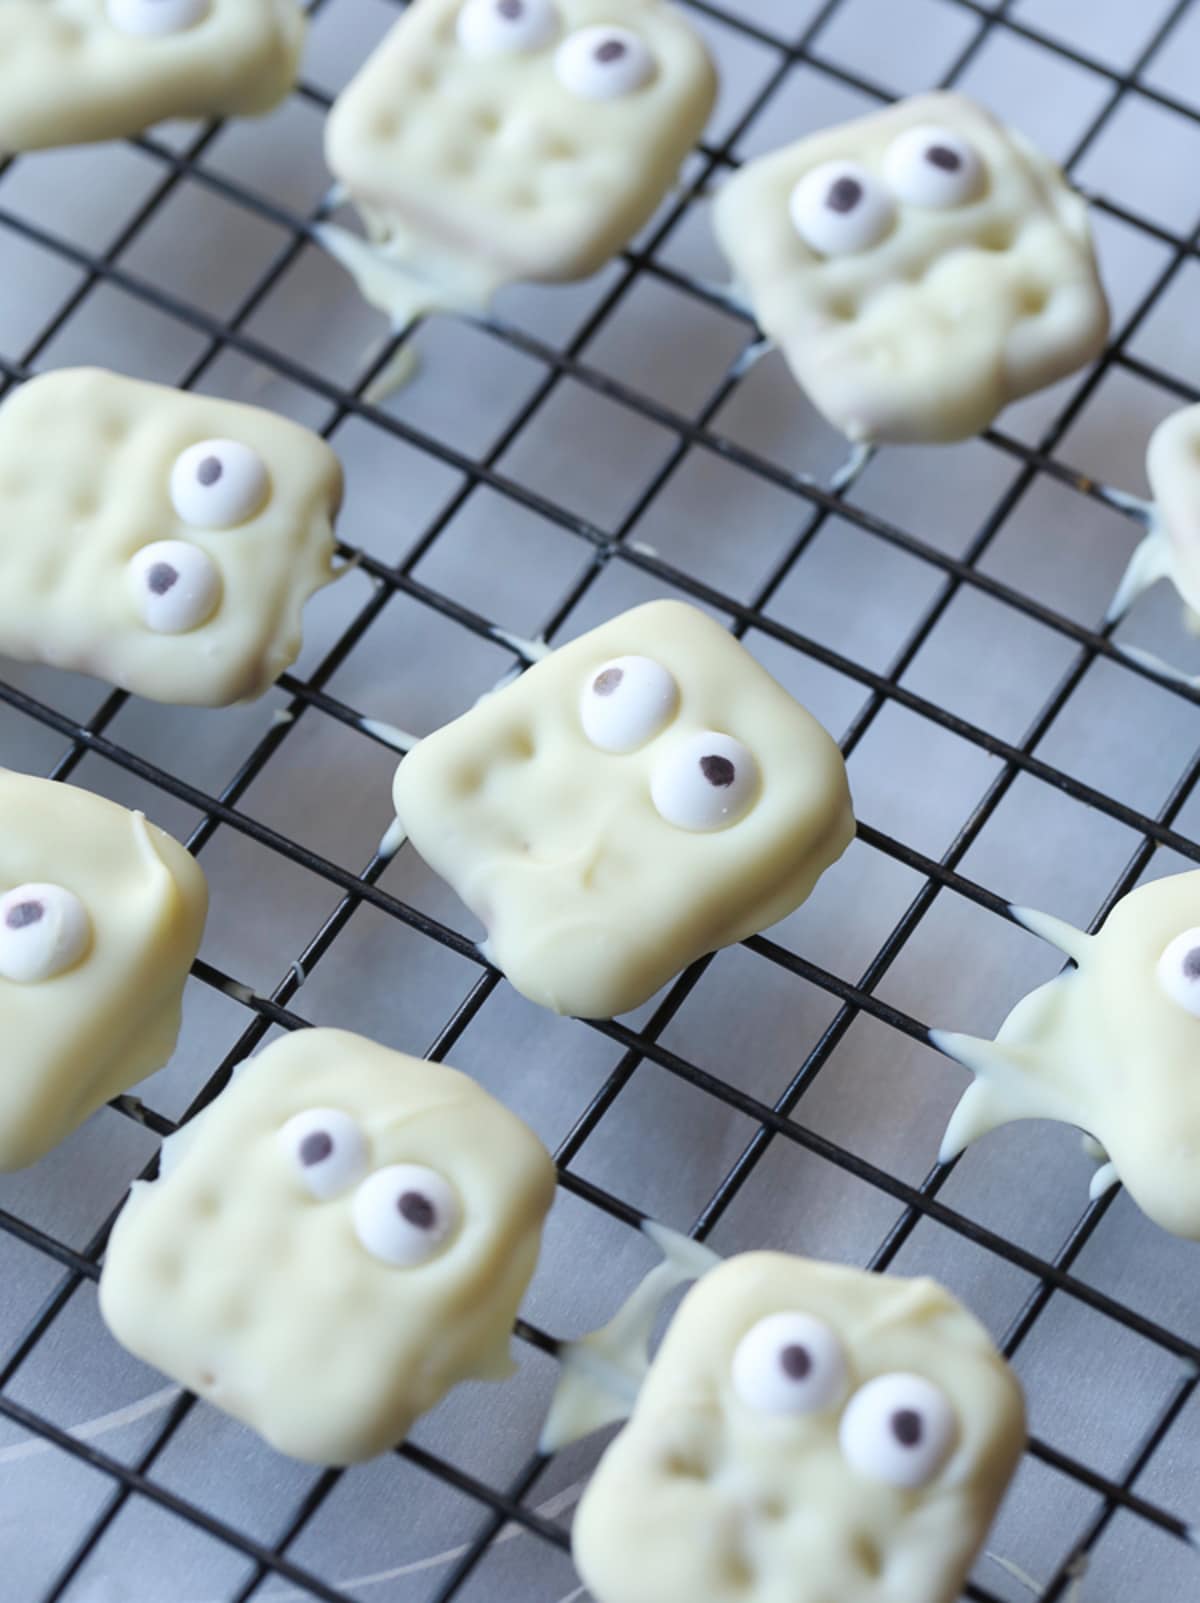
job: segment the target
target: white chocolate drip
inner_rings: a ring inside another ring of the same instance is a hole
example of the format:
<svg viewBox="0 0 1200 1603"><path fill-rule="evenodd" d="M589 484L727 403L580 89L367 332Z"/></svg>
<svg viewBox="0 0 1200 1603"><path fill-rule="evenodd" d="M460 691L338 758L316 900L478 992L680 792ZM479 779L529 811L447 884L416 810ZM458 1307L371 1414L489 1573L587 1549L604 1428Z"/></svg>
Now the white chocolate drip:
<svg viewBox="0 0 1200 1603"><path fill-rule="evenodd" d="M363 717L358 720L358 725L363 733L383 742L398 752L405 753L417 745L419 741L419 737L386 722Z"/></svg>
<svg viewBox="0 0 1200 1603"><path fill-rule="evenodd" d="M644 1277L606 1326L581 1338L561 1345L559 1355L561 1375L540 1440L541 1451L552 1454L606 1425L629 1417L650 1364L649 1345L655 1323L666 1298L680 1286L703 1277L722 1261L712 1250L653 1221L645 1221L641 1229L663 1255L663 1262Z"/></svg>

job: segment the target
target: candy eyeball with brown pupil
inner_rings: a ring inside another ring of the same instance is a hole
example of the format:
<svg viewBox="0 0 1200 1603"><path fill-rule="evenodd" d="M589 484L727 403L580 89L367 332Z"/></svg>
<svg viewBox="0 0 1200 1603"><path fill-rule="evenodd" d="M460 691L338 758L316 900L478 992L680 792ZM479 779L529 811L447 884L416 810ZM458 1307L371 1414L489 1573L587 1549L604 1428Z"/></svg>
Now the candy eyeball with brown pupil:
<svg viewBox="0 0 1200 1603"><path fill-rule="evenodd" d="M855 254L870 249L890 231L894 222L894 207L890 194L880 179L862 164L852 161L834 160L812 169L793 189L790 201L791 220L800 237L816 254L827 257Z"/></svg>
<svg viewBox="0 0 1200 1603"><path fill-rule="evenodd" d="M584 99L603 100L625 97L645 87L656 76L657 64L649 48L636 33L621 27L594 26L578 30L563 41L556 54L555 69L559 80L568 91Z"/></svg>
<svg viewBox="0 0 1200 1603"><path fill-rule="evenodd" d="M979 154L969 141L952 129L927 124L906 130L891 143L884 158L884 172L888 183L902 202L918 207L941 210L964 205L978 196L984 184L985 170Z"/></svg>
<svg viewBox="0 0 1200 1603"><path fill-rule="evenodd" d="M731 1375L733 1388L740 1401L754 1412L782 1416L802 1415L834 1407L845 1393L848 1371L840 1342L831 1328L819 1319L800 1312L780 1312L760 1320L740 1341L734 1355Z"/></svg>
<svg viewBox="0 0 1200 1603"><path fill-rule="evenodd" d="M0 978L19 984L32 984L47 980L75 967L88 950L91 940L91 924L86 910L77 895L59 885L32 883L17 887L0 899Z"/></svg>
<svg viewBox="0 0 1200 1603"><path fill-rule="evenodd" d="M211 10L211 0L107 0L107 17L113 27L120 32L132 36L161 37L186 31L207 18Z"/></svg>
<svg viewBox="0 0 1200 1603"><path fill-rule="evenodd" d="M843 1415L840 1428L840 1442L844 1458L861 1477L900 1489L915 1490L932 1483L945 1464L958 1441L958 1422L954 1409L941 1389L921 1376L894 1373L870 1381L852 1397Z"/></svg>
<svg viewBox="0 0 1200 1603"><path fill-rule="evenodd" d="M470 55L480 57L534 52L548 45L557 35L561 23L553 0L468 0L459 14L457 27L458 43Z"/></svg>
<svg viewBox="0 0 1200 1603"><path fill-rule="evenodd" d="M129 564L129 573L136 603L144 624L153 632L172 635L186 633L208 621L215 611L222 595L222 582L217 568L205 552L185 541L160 541L143 548L134 555Z"/></svg>
<svg viewBox="0 0 1200 1603"><path fill-rule="evenodd" d="M396 1268L413 1268L432 1259L454 1235L461 1224L461 1206L456 1192L442 1175L421 1165L399 1164L379 1170L360 1185L353 1199L353 1222L358 1239L367 1252L376 1259Z"/></svg>
<svg viewBox="0 0 1200 1603"><path fill-rule="evenodd" d="M693 735L667 751L654 768L651 780L651 795L656 810L665 821L687 831L708 832L722 829L739 821L750 808L760 789L759 767L752 753L740 742L730 736L710 731Z"/></svg>
<svg viewBox="0 0 1200 1603"><path fill-rule="evenodd" d="M256 451L240 442L231 440L207 440L192 446L178 457L172 470L170 485L171 500L177 516L190 527L209 530L231 529L248 521L261 510L270 492L270 479L265 463Z"/></svg>
<svg viewBox="0 0 1200 1603"><path fill-rule="evenodd" d="M1157 967L1158 983L1169 1000L1193 1016L1200 1019L1200 926L1183 932L1172 940L1161 955Z"/></svg>
<svg viewBox="0 0 1200 1603"><path fill-rule="evenodd" d="M279 1142L294 1173L306 1190L318 1201L329 1200L348 1190L366 1172L369 1156L366 1140L357 1122L342 1110L319 1108L305 1111L290 1119L279 1132Z"/></svg>
<svg viewBox="0 0 1200 1603"><path fill-rule="evenodd" d="M585 735L592 745L605 752L625 754L638 749L660 732L674 716L679 704L679 689L673 675L649 657L629 656L610 660L590 675L581 694L580 716Z"/></svg>

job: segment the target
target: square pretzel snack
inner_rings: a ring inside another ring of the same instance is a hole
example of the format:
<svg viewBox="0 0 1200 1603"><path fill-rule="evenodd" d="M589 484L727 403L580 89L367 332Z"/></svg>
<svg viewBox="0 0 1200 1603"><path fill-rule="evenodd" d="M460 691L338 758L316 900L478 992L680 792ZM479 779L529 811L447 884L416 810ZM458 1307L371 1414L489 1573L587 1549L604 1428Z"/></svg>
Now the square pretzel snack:
<svg viewBox="0 0 1200 1603"><path fill-rule="evenodd" d="M1092 247L1086 204L1048 159L961 94L937 93L911 98L886 111L825 131L747 165L721 191L714 206L717 237L764 332L780 346L800 386L829 421L855 442L946 442L968 437L987 427L1006 405L1071 373L1100 354L1108 333L1108 310Z"/></svg>
<svg viewBox="0 0 1200 1603"><path fill-rule="evenodd" d="M0 1171L24 1167L42 1156L109 1100L162 1066L171 1055L178 1035L184 986L201 940L207 909L207 888L200 867L182 845L135 813L76 787L0 770L0 1039L4 1044L4 1065L0 1080Z"/></svg>
<svg viewBox="0 0 1200 1603"><path fill-rule="evenodd" d="M682 161L703 130L715 97L715 72L701 40L674 6L656 0L416 0L335 104L327 126L327 160L362 212L372 239L421 278L441 281L444 299L485 302L500 284L520 280L578 280L599 270L646 223L676 180Z"/></svg>
<svg viewBox="0 0 1200 1603"><path fill-rule="evenodd" d="M929 1279L906 1280L775 1253L755 1252L732 1258L700 1280L674 1315L626 1426L607 1450L580 1502L572 1534L575 1561L595 1603L923 1603L956 1603L1026 1443L1022 1388L981 1325L941 1286Z"/></svg>
<svg viewBox="0 0 1200 1603"><path fill-rule="evenodd" d="M507 1378L513 1320L538 1260L543 1222L554 1196L555 1164L533 1132L465 1075L339 1030L313 1029L282 1038L246 1064L211 1105L164 1144L160 1177L136 1184L111 1236L100 1284L100 1312L121 1345L253 1428L281 1452L324 1465L358 1462L398 1444L416 1418L461 1380Z"/></svg>
<svg viewBox="0 0 1200 1603"><path fill-rule="evenodd" d="M148 384L99 370L77 369L46 374L22 385L0 406L0 654L88 673L146 697L168 703L219 706L260 696L295 659L301 647L301 609L312 594L333 578L333 520L342 499L342 468L329 446L310 430L261 409Z"/></svg>
<svg viewBox="0 0 1200 1603"><path fill-rule="evenodd" d="M607 1018L637 1008L692 960L764 929L797 908L853 838L854 824L845 766L836 742L727 632L705 614L676 601L658 601L628 612L557 651L414 748L400 764L393 793L398 816L416 849L487 927L485 951L523 995L556 1012Z"/></svg>
<svg viewBox="0 0 1200 1603"><path fill-rule="evenodd" d="M168 118L202 119L267 113L285 97L295 82L305 35L305 15L296 0L0 0L0 155L129 136Z"/></svg>

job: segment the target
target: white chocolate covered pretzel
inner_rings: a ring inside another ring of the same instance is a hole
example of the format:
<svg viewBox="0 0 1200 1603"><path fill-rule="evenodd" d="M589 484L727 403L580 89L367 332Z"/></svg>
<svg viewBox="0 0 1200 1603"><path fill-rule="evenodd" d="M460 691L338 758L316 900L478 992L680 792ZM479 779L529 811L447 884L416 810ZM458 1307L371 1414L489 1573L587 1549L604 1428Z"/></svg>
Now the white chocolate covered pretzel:
<svg viewBox="0 0 1200 1603"><path fill-rule="evenodd" d="M208 903L204 875L187 850L140 815L78 788L0 770L0 1035L5 1057L0 1082L0 1170L25 1167L47 1152L107 1101L163 1065L171 1055L178 1034L183 988L200 943Z"/></svg>
<svg viewBox="0 0 1200 1603"><path fill-rule="evenodd" d="M258 1431L280 1451L311 1462L347 1465L398 1444L414 1420L463 1379L502 1379L513 1371L509 1351L513 1318L535 1267L555 1181L553 1161L532 1132L466 1076L338 1030L305 1030L276 1042L245 1066L213 1104L164 1145L160 1179L135 1185L110 1239L99 1288L105 1323L126 1348Z"/></svg>
<svg viewBox="0 0 1200 1603"><path fill-rule="evenodd" d="M1181 1236L1200 1240L1200 1090L1195 1069L1200 1051L1200 870L1146 883L1117 902L1098 934L1091 936L1056 918L1027 909L1011 909L1021 923L1072 958L1076 966L1028 995L1012 1010L994 1042L945 1031L933 1031L932 1042L978 1077L961 1099L944 1137L941 1156L946 1162L990 1130L1020 1119L1048 1118L1077 1125L1103 1150L1104 1163L1093 1180L1092 1195L1099 1196L1120 1181L1154 1222Z"/></svg>
<svg viewBox="0 0 1200 1603"><path fill-rule="evenodd" d="M396 773L396 812L418 853L447 880L487 929L486 951L521 993L556 1012L609 1018L640 1005L691 961L779 921L806 899L822 872L845 851L855 831L845 767L834 740L726 631L703 613L675 601L660 601L634 609L566 646L411 750Z"/></svg>
<svg viewBox="0 0 1200 1603"><path fill-rule="evenodd" d="M299 653L303 603L332 578L333 524L342 493L342 469L329 446L309 430L261 409L159 387L95 369L54 372L23 384L0 406L0 654L85 672L157 701L216 706L262 695Z"/></svg>
<svg viewBox="0 0 1200 1603"><path fill-rule="evenodd" d="M1146 503L1112 490L1105 493L1123 508L1131 508L1149 524L1148 533L1135 549L1107 615L1106 622L1119 621L1145 591L1164 578L1174 585L1193 624L1200 618L1200 403L1172 413L1153 430L1145 463L1154 501Z"/></svg>
<svg viewBox="0 0 1200 1603"><path fill-rule="evenodd" d="M595 1603L955 1603L1025 1445L1021 1390L981 1326L932 1280L905 1281L774 1253L753 1253L732 1259L700 1280L675 1314L625 1427L606 1452L579 1506L572 1535L576 1565Z"/></svg>
<svg viewBox="0 0 1200 1603"><path fill-rule="evenodd" d="M42 148L129 136L167 118L201 119L267 113L287 95L295 81L305 34L304 12L296 0L0 0L0 156Z"/></svg>
<svg viewBox="0 0 1200 1603"><path fill-rule="evenodd" d="M516 280L568 281L594 274L645 224L675 181L681 162L704 128L716 94L713 67L698 36L668 0L415 0L336 103L328 122L326 147L329 166L359 206L377 251L364 254L349 236L328 230L324 240L359 276L364 293L399 321L440 306L484 307L499 285Z"/></svg>
<svg viewBox="0 0 1200 1603"><path fill-rule="evenodd" d="M962 439L987 427L1004 406L1069 374L1099 354L1108 331L1108 309L1095 262L1085 203L1048 159L961 94L939 93L913 97L889 109L813 136L747 165L720 192L714 209L718 239L764 332L780 346L800 385L831 423L856 442L932 442Z"/></svg>

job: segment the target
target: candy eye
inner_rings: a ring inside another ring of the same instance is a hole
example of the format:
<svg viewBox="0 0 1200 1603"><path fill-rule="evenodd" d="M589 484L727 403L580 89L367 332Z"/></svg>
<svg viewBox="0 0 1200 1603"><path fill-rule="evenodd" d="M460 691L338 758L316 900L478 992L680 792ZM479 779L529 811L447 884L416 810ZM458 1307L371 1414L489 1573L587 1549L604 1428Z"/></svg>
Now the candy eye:
<svg viewBox="0 0 1200 1603"><path fill-rule="evenodd" d="M27 984L47 980L74 967L86 953L91 941L90 919L82 903L73 893L57 885L33 883L17 887L0 899L0 977L16 983Z"/></svg>
<svg viewBox="0 0 1200 1603"><path fill-rule="evenodd" d="M232 528L247 521L261 509L269 494L270 482L265 464L256 452L238 441L211 440L194 445L180 455L173 467L170 484L171 501L179 518L190 527L213 530Z"/></svg>
<svg viewBox="0 0 1200 1603"><path fill-rule="evenodd" d="M759 768L751 752L733 737L707 731L690 737L661 758L651 778L651 796L658 813L669 823L690 831L715 831L734 823L746 812L760 787Z"/></svg>
<svg viewBox="0 0 1200 1603"><path fill-rule="evenodd" d="M1194 928L1179 934L1164 950L1157 966L1157 975L1160 986L1170 1000L1194 1016L1200 1018L1200 928Z"/></svg>
<svg viewBox="0 0 1200 1603"><path fill-rule="evenodd" d="M600 26L584 28L574 33L563 42L556 55L555 70L562 85L572 93L584 99L605 100L627 96L646 86L656 74L656 62L648 47L636 33L621 27Z"/></svg>
<svg viewBox="0 0 1200 1603"><path fill-rule="evenodd" d="M207 621L216 609L222 593L221 579L215 565L203 550L182 541L161 541L142 548L130 561L129 570L136 600L143 622L153 632L167 634L186 633Z"/></svg>
<svg viewBox="0 0 1200 1603"><path fill-rule="evenodd" d="M458 40L463 49L473 56L484 56L533 52L546 46L557 35L559 24L557 9L551 0L468 0L458 17Z"/></svg>
<svg viewBox="0 0 1200 1603"><path fill-rule="evenodd" d="M732 1385L741 1402L753 1410L771 1415L800 1415L828 1408L839 1401L846 1387L847 1371L842 1349L833 1331L819 1320L803 1313L783 1312L761 1319L742 1339L735 1352L732 1367Z"/></svg>
<svg viewBox="0 0 1200 1603"><path fill-rule="evenodd" d="M305 1111L292 1117L280 1130L278 1139L302 1183L312 1196L322 1201L329 1200L347 1190L361 1177L367 1168L368 1154L366 1141L356 1121L341 1110L320 1108Z"/></svg>
<svg viewBox="0 0 1200 1603"><path fill-rule="evenodd" d="M958 1439L958 1422L949 1401L940 1389L921 1377L907 1373L882 1376L866 1384L851 1400L844 1413L840 1429L841 1450L849 1465L865 1478L899 1488L913 1489L928 1485L942 1468Z"/></svg>
<svg viewBox="0 0 1200 1603"><path fill-rule="evenodd" d="M925 124L908 130L893 140L884 157L884 173L889 184L902 201L922 208L946 209L962 205L976 197L981 188L984 176L983 163L973 146L954 130Z"/></svg>
<svg viewBox="0 0 1200 1603"><path fill-rule="evenodd" d="M852 161L831 161L812 170L793 188L790 205L793 223L802 240L818 255L837 256L863 252L878 243L894 224L894 206L886 189L868 169Z"/></svg>
<svg viewBox="0 0 1200 1603"><path fill-rule="evenodd" d="M360 1185L353 1200L354 1225L360 1243L374 1257L394 1267L414 1267L430 1259L460 1226L461 1210L457 1195L446 1180L436 1172L416 1165L395 1165L376 1172Z"/></svg>
<svg viewBox="0 0 1200 1603"><path fill-rule="evenodd" d="M206 18L211 10L211 0L107 0L107 13L110 23L121 33L138 36L163 36L187 30Z"/></svg>
<svg viewBox="0 0 1200 1603"><path fill-rule="evenodd" d="M677 684L668 671L653 660L636 655L610 660L589 677L581 696L580 713L584 732L591 744L606 752L627 753L634 751L662 730L674 715L680 699Z"/></svg>

